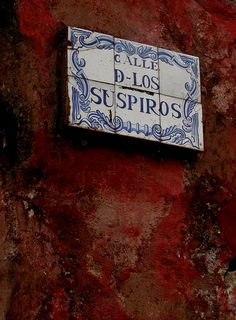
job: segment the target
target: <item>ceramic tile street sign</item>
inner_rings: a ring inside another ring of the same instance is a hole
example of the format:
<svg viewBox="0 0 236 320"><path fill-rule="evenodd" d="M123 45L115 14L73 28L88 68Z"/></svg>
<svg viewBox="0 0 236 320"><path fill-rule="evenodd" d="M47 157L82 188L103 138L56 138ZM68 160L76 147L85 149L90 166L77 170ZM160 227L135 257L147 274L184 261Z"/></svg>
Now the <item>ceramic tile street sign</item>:
<svg viewBox="0 0 236 320"><path fill-rule="evenodd" d="M108 35L77 28L68 28L67 69L68 80L69 114L69 125L116 134L156 141L167 144L199 150L203 150L203 139L202 110L200 92L200 82L199 59L196 57L159 48L148 45L117 38Z"/></svg>

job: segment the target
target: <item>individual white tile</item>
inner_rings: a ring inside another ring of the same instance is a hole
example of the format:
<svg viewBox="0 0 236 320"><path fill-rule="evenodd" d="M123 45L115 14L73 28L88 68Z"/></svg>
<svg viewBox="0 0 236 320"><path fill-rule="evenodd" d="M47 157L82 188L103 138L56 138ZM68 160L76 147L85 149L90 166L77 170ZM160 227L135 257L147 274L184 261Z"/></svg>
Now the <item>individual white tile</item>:
<svg viewBox="0 0 236 320"><path fill-rule="evenodd" d="M194 102L189 99L184 100L178 98L160 95L160 110L161 126L161 141L162 143L174 145L202 151L203 149L203 139L202 116L202 105L198 103Z"/></svg>
<svg viewBox="0 0 236 320"><path fill-rule="evenodd" d="M91 80L107 83L114 84L114 40L112 36L99 33L76 28L77 32L75 33L77 36L74 35L75 40L71 42L73 46L69 46L67 50L68 64L68 75L75 75L83 76Z"/></svg>
<svg viewBox="0 0 236 320"><path fill-rule="evenodd" d="M93 81L77 77L68 76L68 92L70 112L69 119L69 125L74 126L112 133L114 133L115 129L114 123L115 113L115 94L114 85L107 84Z"/></svg>
<svg viewBox="0 0 236 320"><path fill-rule="evenodd" d="M115 86L116 100L116 133L127 136L131 136L136 138L140 138L149 140L160 141L160 126L159 103L159 94L151 94L144 92L132 90L118 86Z"/></svg>
<svg viewBox="0 0 236 320"><path fill-rule="evenodd" d="M189 96L193 100L195 100L200 103L201 102L200 89L200 80L199 61L198 57L196 57L163 49L158 49L159 60L160 76L160 94L166 95L183 99L185 99Z"/></svg>
<svg viewBox="0 0 236 320"><path fill-rule="evenodd" d="M115 50L114 54L115 66L115 83L120 86L124 86L130 88L157 93L159 92L159 80L158 57L157 48L149 45L139 43L117 38L115 38Z"/></svg>

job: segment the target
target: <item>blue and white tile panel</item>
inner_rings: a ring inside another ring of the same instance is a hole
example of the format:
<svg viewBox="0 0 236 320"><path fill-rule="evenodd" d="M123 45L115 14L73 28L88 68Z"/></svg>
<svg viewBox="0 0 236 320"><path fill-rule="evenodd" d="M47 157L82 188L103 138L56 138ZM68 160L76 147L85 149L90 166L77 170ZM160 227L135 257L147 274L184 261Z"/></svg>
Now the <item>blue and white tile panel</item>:
<svg viewBox="0 0 236 320"><path fill-rule="evenodd" d="M135 137L198 150L203 150L202 110L200 92L199 59L195 57L126 40L99 33L77 28L68 28L68 92L70 108L69 125L74 126Z"/></svg>

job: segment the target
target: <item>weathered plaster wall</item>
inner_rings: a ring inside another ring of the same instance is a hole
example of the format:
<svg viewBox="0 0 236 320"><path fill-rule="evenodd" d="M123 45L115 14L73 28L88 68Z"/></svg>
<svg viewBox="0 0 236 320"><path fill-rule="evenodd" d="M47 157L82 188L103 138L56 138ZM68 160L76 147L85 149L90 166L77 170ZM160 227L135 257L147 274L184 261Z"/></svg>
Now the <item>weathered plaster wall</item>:
<svg viewBox="0 0 236 320"><path fill-rule="evenodd" d="M0 187L0 319L15 320L110 320L153 320L236 319L236 169L236 104L234 92L236 76L235 64L236 58L236 2L227 0L123 0L117 1L101 0L18 0L15 7L15 16L4 24L0 32L1 61L0 68L0 137L1 182ZM60 116L63 106L59 92L60 82L58 74L62 33L66 25L82 27L157 46L199 56L201 64L202 99L204 118L205 152L200 154L129 139L90 134L86 131L62 129Z"/></svg>

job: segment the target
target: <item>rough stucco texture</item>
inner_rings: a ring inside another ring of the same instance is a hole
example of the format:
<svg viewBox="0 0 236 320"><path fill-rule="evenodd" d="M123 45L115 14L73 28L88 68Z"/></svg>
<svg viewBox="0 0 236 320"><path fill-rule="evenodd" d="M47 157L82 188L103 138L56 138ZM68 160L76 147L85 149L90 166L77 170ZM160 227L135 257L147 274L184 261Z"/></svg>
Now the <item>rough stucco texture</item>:
<svg viewBox="0 0 236 320"><path fill-rule="evenodd" d="M18 0L15 7L16 17L10 26L3 27L0 32L1 61L0 68L0 107L4 109L2 123L12 144L7 153L1 146L0 226L0 319L15 320L131 320L181 320L210 319L231 320L236 319L236 187L236 104L234 92L236 81L235 63L236 59L236 1L218 0L122 0L116 1L102 0ZM67 130L60 125L60 111L64 108L58 89L60 81L58 74L60 43L64 28L69 25L81 27L198 56L201 64L202 96L204 122L205 152L200 154L173 148L165 148L155 144L90 134L85 131ZM11 137L13 118L17 129L15 140Z"/></svg>

